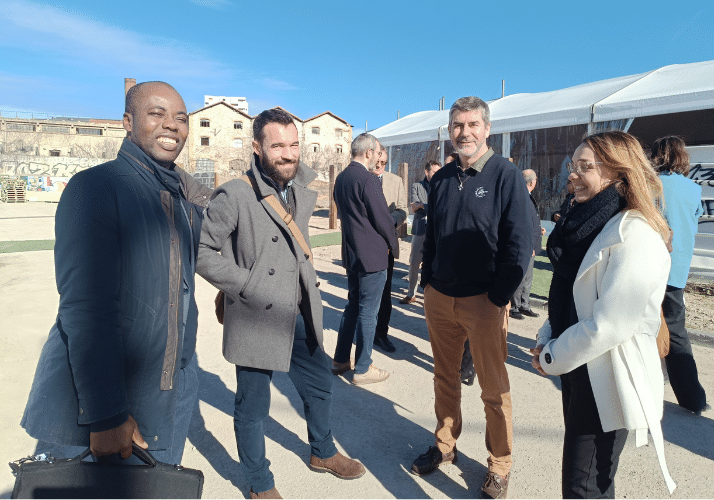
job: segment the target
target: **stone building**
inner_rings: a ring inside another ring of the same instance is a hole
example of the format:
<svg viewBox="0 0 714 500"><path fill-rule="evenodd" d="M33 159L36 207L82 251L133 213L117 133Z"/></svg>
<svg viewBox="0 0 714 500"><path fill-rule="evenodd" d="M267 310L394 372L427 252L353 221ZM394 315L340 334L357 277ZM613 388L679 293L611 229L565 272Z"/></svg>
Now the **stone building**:
<svg viewBox="0 0 714 500"><path fill-rule="evenodd" d="M302 124L302 132L301 136L302 150L301 154L303 161L317 171L319 176L323 180L327 180L329 165L335 165L339 170L349 163L350 146L352 141L352 127L344 120L329 111L327 111L306 120Z"/></svg>
<svg viewBox="0 0 714 500"><path fill-rule="evenodd" d="M0 174L9 175L57 176L62 177L70 176L80 170L115 157L126 133L120 120L76 119L63 118L49 119L31 119L11 117L0 117Z"/></svg>

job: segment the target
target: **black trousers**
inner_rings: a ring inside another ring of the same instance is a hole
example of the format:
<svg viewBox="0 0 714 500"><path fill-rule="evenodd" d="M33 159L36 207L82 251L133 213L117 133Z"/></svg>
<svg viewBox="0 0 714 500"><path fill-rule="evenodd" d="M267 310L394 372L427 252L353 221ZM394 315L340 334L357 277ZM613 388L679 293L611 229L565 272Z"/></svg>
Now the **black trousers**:
<svg viewBox="0 0 714 500"><path fill-rule="evenodd" d="M475 373L474 364L472 354L470 348L470 343L467 337L464 348L464 352L462 356L461 366L460 371L461 376L464 377L469 375Z"/></svg>
<svg viewBox="0 0 714 500"><path fill-rule="evenodd" d="M386 281L383 291L379 309L377 316L377 324L375 332L375 339L379 338L386 339L388 335L389 324L392 311L392 299L391 295L392 285L392 281L394 266L394 257L390 251L389 256Z"/></svg>
<svg viewBox="0 0 714 500"><path fill-rule="evenodd" d="M603 431L598 411L590 382L587 365L583 365L570 372L561 376L563 410L565 422L565 432L562 465L562 498L615 498L614 480L618 465L620 455L623 450L628 434L626 428L608 432Z"/></svg>
<svg viewBox="0 0 714 500"><path fill-rule="evenodd" d="M683 289L674 287L668 285L665 294L662 306L665 319L670 332L670 352L665 358L670 383L679 405L693 412L700 412L706 406L706 394L698 379L698 373L686 327L685 328L686 310L684 302Z"/></svg>

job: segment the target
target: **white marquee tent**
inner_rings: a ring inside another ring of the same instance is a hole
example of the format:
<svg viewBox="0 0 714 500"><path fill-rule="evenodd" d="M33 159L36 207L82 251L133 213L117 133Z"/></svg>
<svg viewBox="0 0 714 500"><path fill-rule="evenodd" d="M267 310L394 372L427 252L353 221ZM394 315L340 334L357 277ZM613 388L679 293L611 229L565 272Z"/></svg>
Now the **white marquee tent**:
<svg viewBox="0 0 714 500"><path fill-rule="evenodd" d="M514 94L489 102L493 134L558 127L579 124L588 124L670 113L714 108L714 61L666 66L646 73L610 79L554 91L530 94ZM448 110L438 111L424 111L411 114L371 132L386 146L448 140Z"/></svg>

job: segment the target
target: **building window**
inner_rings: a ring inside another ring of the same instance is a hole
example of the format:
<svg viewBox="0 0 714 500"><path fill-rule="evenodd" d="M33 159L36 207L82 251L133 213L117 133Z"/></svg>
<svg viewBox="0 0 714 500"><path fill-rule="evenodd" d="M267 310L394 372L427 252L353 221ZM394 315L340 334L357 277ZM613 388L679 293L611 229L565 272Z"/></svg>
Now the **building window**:
<svg viewBox="0 0 714 500"><path fill-rule="evenodd" d="M312 152L319 152L320 150L320 145L316 143L315 143L311 145L311 148Z"/></svg>
<svg viewBox="0 0 714 500"><path fill-rule="evenodd" d="M234 123L234 129L239 130L243 129L243 123L239 121L235 122Z"/></svg>
<svg viewBox="0 0 714 500"><path fill-rule="evenodd" d="M59 157L60 155L60 150L50 150L49 152L49 156L54 157Z"/></svg>
<svg viewBox="0 0 714 500"><path fill-rule="evenodd" d="M320 135L320 128L318 127L312 127L312 134L315 135Z"/></svg>
<svg viewBox="0 0 714 500"><path fill-rule="evenodd" d="M340 144L338 144L334 147L336 147L336 151L338 154L342 154L343 150L343 146Z"/></svg>
<svg viewBox="0 0 714 500"><path fill-rule="evenodd" d="M42 131L49 133L53 133L68 134L70 133L70 127L68 126L56 125L42 125Z"/></svg>
<svg viewBox="0 0 714 500"><path fill-rule="evenodd" d="M335 129L335 136L339 138L340 137L342 137L342 129Z"/></svg>
<svg viewBox="0 0 714 500"><path fill-rule="evenodd" d="M240 138L234 138L233 143L233 147L236 148L242 148L243 146L243 140Z"/></svg>
<svg viewBox="0 0 714 500"><path fill-rule="evenodd" d="M209 137L201 137L201 146L209 146L210 144Z"/></svg>
<svg viewBox="0 0 714 500"><path fill-rule="evenodd" d="M76 129L76 133L80 135L92 135L99 136L103 135L103 130L98 128L77 127Z"/></svg>
<svg viewBox="0 0 714 500"><path fill-rule="evenodd" d="M201 119L200 122L200 127L210 127L210 120L208 119Z"/></svg>
<svg viewBox="0 0 714 500"><path fill-rule="evenodd" d="M204 158L200 158L196 160L195 169L197 173L203 173L210 172L210 173L214 172L214 160Z"/></svg>
<svg viewBox="0 0 714 500"><path fill-rule="evenodd" d="M6 129L10 131L32 132L36 132L36 125L28 123L6 122Z"/></svg>

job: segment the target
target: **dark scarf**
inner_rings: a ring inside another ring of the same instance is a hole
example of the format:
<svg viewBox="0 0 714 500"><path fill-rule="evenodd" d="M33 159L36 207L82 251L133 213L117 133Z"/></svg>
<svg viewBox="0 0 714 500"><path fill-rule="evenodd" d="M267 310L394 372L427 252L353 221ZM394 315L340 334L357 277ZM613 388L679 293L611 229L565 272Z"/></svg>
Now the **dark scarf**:
<svg viewBox="0 0 714 500"><path fill-rule="evenodd" d="M625 208L626 202L613 185L599 193L586 203L574 205L556 224L547 242L547 252L554 269L550 287L548 305L549 319L552 330L552 338L556 338L568 328L578 322L573 295L573 285L584 256L595 239L609 220Z"/></svg>

